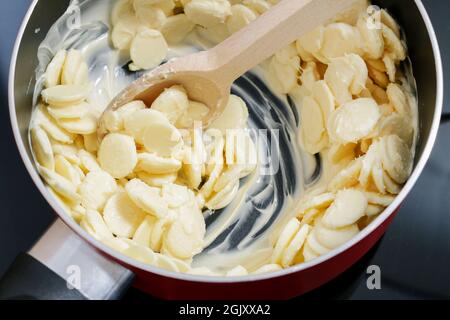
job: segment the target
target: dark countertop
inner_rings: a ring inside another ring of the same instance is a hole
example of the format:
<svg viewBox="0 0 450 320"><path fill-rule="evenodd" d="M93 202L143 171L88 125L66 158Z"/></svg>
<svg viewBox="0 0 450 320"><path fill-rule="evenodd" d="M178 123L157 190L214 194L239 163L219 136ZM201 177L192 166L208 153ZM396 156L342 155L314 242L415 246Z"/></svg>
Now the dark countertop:
<svg viewBox="0 0 450 320"><path fill-rule="evenodd" d="M335 280L302 298L373 299L407 299L450 298L450 280L447 264L450 259L450 164L450 149L447 144L450 137L450 123L442 125L438 140L430 161L414 189L408 197L387 233L377 246L359 263ZM16 148L10 126L7 99L8 72L10 56L18 28L31 0L15 0L2 7L0 22L0 30L4 30L0 47L0 92L2 104L0 111L0 149L2 154L0 173L0 201L2 205L0 217L0 276L19 252L28 250L44 231L53 219L53 213L48 205L38 192L27 173ZM450 66L447 57L450 53L450 23L447 16L450 11L450 1L436 0L424 0L438 35L443 56L445 77L450 76ZM377 265L381 268L382 282L382 289L373 291L367 289L366 282L367 277L366 270L368 265ZM125 299L142 300L149 299L134 290ZM450 81L445 84L446 102L450 91ZM450 112L450 106L444 105L445 112Z"/></svg>

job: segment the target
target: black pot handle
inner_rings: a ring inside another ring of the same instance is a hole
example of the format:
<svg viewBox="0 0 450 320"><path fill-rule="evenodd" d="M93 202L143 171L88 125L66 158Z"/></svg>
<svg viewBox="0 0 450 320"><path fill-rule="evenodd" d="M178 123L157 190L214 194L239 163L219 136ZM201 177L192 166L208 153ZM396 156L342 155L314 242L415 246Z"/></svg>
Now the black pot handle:
<svg viewBox="0 0 450 320"><path fill-rule="evenodd" d="M85 300L86 298L83 294L76 289L68 286L67 281L62 278L36 259L27 253L23 253L18 256L4 276L0 281L0 300Z"/></svg>
<svg viewBox="0 0 450 320"><path fill-rule="evenodd" d="M20 254L0 281L0 299L49 300L111 300L120 299L132 284L134 275L131 271L110 260L98 252L67 227L59 218L28 253Z"/></svg>

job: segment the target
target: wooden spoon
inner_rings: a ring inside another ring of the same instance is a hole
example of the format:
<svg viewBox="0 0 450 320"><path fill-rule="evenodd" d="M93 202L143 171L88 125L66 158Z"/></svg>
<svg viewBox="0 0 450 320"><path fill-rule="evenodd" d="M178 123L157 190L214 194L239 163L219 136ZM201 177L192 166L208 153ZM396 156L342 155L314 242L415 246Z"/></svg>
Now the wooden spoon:
<svg viewBox="0 0 450 320"><path fill-rule="evenodd" d="M215 47L209 50L174 59L147 73L123 90L109 105L102 117L108 112L114 111L125 104L134 100L142 100L148 107L161 94L164 89L176 84L184 86L188 93L191 100L202 102L210 108L210 112L202 122L207 125L219 115L227 105L232 83L246 72L305 34L334 17L339 13L351 7L357 0L283 0L250 24ZM101 121L99 132L100 136L106 134Z"/></svg>

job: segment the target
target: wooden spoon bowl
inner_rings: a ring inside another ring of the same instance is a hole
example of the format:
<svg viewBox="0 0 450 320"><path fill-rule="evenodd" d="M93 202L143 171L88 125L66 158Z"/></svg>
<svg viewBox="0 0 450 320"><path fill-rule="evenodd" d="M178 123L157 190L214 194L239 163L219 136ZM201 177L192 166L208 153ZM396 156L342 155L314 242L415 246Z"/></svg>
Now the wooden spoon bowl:
<svg viewBox="0 0 450 320"><path fill-rule="evenodd" d="M221 114L227 104L232 83L243 74L291 43L316 27L330 20L339 13L348 9L358 0L284 0L250 24L215 47L209 50L174 59L142 76L121 92L110 104L103 115L100 123L99 138L107 134L102 121L105 114L116 110L125 104L134 100L142 100L148 107L167 88L176 84L182 85L187 91L191 100L202 102L210 108L210 112L203 120L203 124L207 125Z"/></svg>

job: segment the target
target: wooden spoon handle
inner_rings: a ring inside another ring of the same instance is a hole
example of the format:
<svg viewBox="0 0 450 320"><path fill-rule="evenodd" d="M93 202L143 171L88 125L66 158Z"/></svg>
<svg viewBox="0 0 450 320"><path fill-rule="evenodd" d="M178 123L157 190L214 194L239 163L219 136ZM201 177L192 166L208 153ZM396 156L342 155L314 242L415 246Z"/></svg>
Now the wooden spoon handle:
<svg viewBox="0 0 450 320"><path fill-rule="evenodd" d="M357 0L282 0L281 2L244 28L211 50L212 56L216 65L217 76L216 80L228 85L245 73L278 51L296 40L316 27L326 22L334 17L339 13L351 7Z"/></svg>

